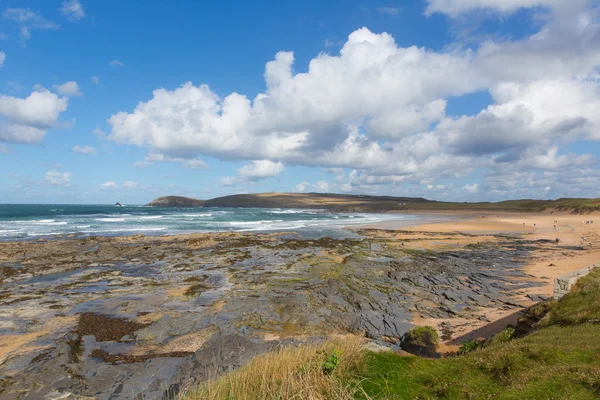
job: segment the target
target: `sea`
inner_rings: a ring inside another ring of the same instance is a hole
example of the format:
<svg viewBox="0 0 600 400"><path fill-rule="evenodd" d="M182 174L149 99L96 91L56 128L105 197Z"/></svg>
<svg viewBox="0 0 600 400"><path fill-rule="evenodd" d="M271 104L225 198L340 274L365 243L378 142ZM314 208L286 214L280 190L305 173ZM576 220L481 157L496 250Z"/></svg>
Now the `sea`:
<svg viewBox="0 0 600 400"><path fill-rule="evenodd" d="M349 213L335 213L311 209L231 208L166 208L131 205L119 206L105 205L25 205L0 204L0 241L31 240L69 236L81 237L90 236L113 236L138 234L151 235L161 235L200 232L222 232L226 231L253 232L293 231L309 237L320 237L327 236L339 238L356 236L355 232L343 228L392 220L404 221L407 225L411 221L417 221L424 217L413 215L399 214Z"/></svg>

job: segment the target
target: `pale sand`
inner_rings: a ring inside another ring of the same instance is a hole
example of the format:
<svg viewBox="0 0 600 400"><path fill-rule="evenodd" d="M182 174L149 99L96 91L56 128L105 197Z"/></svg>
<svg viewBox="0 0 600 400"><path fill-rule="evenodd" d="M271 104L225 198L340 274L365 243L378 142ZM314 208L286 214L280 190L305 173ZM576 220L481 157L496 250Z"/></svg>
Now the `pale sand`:
<svg viewBox="0 0 600 400"><path fill-rule="evenodd" d="M54 317L44 322L39 326L32 328L32 331L27 333L19 334L4 335L0 336L0 364L2 364L6 359L19 350L25 350L29 351L41 348L49 347L49 345L42 347L31 343L45 335L54 333L70 327L74 327L76 322L76 317L72 316L67 317Z"/></svg>
<svg viewBox="0 0 600 400"><path fill-rule="evenodd" d="M551 297L553 290L553 281L558 276L594 264L600 263L600 212L583 215L573 215L562 213L521 213L443 212L440 216L454 219L443 222L433 221L418 225L406 225L406 221L393 221L381 224L373 224L365 228L382 229L398 229L393 236L397 239L407 238L406 247L411 248L438 249L460 247L471 243L492 242L498 240L494 235L505 235L518 236L527 240L545 239L554 241L558 237L561 246L582 246L584 250L575 251L556 248L554 243L543 245L541 250L533 251L524 271L539 280L544 286L531 289L527 292ZM507 324L515 323L520 313L495 309L480 309L475 314L484 315L492 322L486 322L462 318L444 319L425 319L416 314L412 322L417 325L428 325L437 327L441 334L441 323L449 323L453 331L452 338L440 347L443 352L458 350L457 338L473 339L476 335L483 337L491 335L500 330ZM523 295L513 300L527 308L535 303ZM477 236L445 236L444 233L450 234L461 233ZM586 225L585 221L595 221Z"/></svg>

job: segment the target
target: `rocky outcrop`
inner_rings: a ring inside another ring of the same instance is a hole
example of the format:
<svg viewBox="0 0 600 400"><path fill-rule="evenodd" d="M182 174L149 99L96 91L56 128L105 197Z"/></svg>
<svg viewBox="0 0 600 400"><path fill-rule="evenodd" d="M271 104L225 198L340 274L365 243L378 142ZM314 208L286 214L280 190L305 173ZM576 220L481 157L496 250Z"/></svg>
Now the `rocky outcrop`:
<svg viewBox="0 0 600 400"><path fill-rule="evenodd" d="M150 203L145 206L160 207L204 207L205 201L196 199L179 196L164 196L156 199Z"/></svg>

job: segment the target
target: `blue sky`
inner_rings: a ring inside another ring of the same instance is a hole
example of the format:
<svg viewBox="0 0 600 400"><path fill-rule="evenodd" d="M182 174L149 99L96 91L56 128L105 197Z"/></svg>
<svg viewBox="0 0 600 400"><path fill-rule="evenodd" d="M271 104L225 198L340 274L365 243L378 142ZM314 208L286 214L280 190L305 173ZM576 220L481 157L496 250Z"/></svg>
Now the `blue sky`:
<svg viewBox="0 0 600 400"><path fill-rule="evenodd" d="M554 198L564 196L599 196L600 116L600 25L597 0L484 0L246 2L32 1L4 1L0 26L0 203L145 203L158 196L171 194L207 198L235 193L275 191L317 191L420 196L441 200L498 200L510 198Z"/></svg>

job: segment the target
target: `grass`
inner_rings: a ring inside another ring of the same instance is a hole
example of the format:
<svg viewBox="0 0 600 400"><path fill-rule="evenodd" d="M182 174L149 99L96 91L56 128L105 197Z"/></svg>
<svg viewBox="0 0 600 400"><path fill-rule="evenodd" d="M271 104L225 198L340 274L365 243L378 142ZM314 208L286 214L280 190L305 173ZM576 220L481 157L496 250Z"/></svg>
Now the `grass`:
<svg viewBox="0 0 600 400"><path fill-rule="evenodd" d="M563 297L553 308L548 321L550 324L565 325L570 325L583 322L600 323L600 268L596 268L584 277L579 279L575 286L574 291Z"/></svg>
<svg viewBox="0 0 600 400"><path fill-rule="evenodd" d="M439 337L437 332L434 327L426 326L421 326L411 329L408 333L408 339L414 344L425 347L430 347L434 348L438 346Z"/></svg>
<svg viewBox="0 0 600 400"><path fill-rule="evenodd" d="M439 360L427 360L414 357L401 357L391 353L371 353L366 356L364 369L359 375L362 387L367 396L357 398L398 399L431 398L458 399L481 398L516 399L597 399L600 394L600 328L589 323L576 326L566 327L554 326L540 330L523 338L482 348L461 356Z"/></svg>
<svg viewBox="0 0 600 400"><path fill-rule="evenodd" d="M186 400L253 400L257 399L318 400L334 399L347 400L353 399L358 388L358 383L349 378L357 371L361 369L365 356L358 338L350 337L343 340L332 341L317 345L305 345L298 347L287 347L256 357L247 365L233 372L206 382L184 394L182 398ZM336 355L337 363L335 367L324 370L325 363L330 361L332 353Z"/></svg>
<svg viewBox="0 0 600 400"><path fill-rule="evenodd" d="M513 328L502 331L492 340L462 355L438 360L399 356L392 352L374 353L363 350L359 338L351 337L322 344L285 348L257 357L246 366L236 371L216 378L183 395L184 400L208 399L213 400L288 399L365 399L507 399L599 399L600 394L600 267L579 281L573 292L558 301L539 306L531 312L548 313L533 332L517 338ZM324 369L324 363L332 359L335 354L335 367L328 374Z"/></svg>

